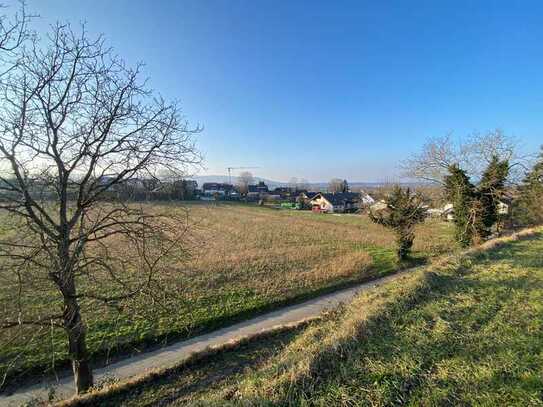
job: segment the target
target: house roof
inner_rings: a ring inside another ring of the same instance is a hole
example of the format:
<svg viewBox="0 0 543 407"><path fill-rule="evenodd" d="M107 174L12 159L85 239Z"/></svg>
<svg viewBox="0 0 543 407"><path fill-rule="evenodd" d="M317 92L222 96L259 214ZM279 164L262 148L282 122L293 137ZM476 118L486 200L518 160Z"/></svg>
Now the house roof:
<svg viewBox="0 0 543 407"><path fill-rule="evenodd" d="M268 188L266 184L264 182L260 181L259 183L255 185L255 184L248 185L248 192L268 192Z"/></svg>
<svg viewBox="0 0 543 407"><path fill-rule="evenodd" d="M300 195L304 194L307 198L311 200L312 199L317 195L320 193L316 192L310 192L304 191L300 193Z"/></svg>
<svg viewBox="0 0 543 407"><path fill-rule="evenodd" d="M202 188L205 190L224 190L233 189L233 187L231 184L223 183L207 182L209 183L204 183Z"/></svg>
<svg viewBox="0 0 543 407"><path fill-rule="evenodd" d="M348 192L343 192L339 193L320 193L311 199L315 199L319 196L321 196L333 205L343 205L350 202L356 201L360 199L360 195L356 193Z"/></svg>

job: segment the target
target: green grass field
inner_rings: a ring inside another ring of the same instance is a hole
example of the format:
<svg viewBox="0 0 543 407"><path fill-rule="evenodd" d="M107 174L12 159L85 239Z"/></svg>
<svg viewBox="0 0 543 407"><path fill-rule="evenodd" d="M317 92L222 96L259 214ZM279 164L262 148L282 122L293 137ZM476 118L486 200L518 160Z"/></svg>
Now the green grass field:
<svg viewBox="0 0 543 407"><path fill-rule="evenodd" d="M146 347L158 345L201 333L272 308L351 284L391 273L398 268L394 258L394 235L360 215L323 215L299 211L281 210L234 204L192 204L188 206L192 227L186 243L191 247L191 257L184 261L172 261L162 279L170 294L164 307L154 306L148 302L135 299L122 305L130 312L120 313L95 301L83 302L82 307L84 318L88 325L88 345L93 358L104 360L121 353L139 352ZM7 371L8 376L28 375L66 365L66 343L63 332L46 329L24 328L0 332L0 376ZM419 227L414 250L414 261L421 261L454 249L451 225L431 220ZM62 309L56 290L46 285L25 298L25 306L35 309ZM6 316L15 313L15 283L0 287L0 305ZM166 209L173 211L182 210L173 205ZM124 249L119 247L119 256L123 255Z"/></svg>
<svg viewBox="0 0 543 407"><path fill-rule="evenodd" d="M460 405L543 405L543 255L543 229L517 240L511 239L464 256L453 256L429 269L408 275L395 282L360 296L351 304L302 329L283 332L237 346L232 349L179 368L166 375L142 383L120 387L108 395L88 398L86 404L137 406L162 405L237 405L250 406L273 405L311 406Z"/></svg>

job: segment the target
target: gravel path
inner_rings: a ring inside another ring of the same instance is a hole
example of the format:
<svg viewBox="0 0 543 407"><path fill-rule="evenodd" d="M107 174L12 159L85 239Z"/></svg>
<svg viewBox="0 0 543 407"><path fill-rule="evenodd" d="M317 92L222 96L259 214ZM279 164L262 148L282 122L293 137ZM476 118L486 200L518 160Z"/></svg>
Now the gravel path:
<svg viewBox="0 0 543 407"><path fill-rule="evenodd" d="M289 306L219 330L183 341L111 364L94 372L96 383L107 377L112 377L122 380L133 376L140 375L151 369L171 367L181 362L193 353L202 351L209 347L222 345L235 340L267 331L282 326L295 324L302 321L317 317L323 312L351 299L359 292L366 291L395 279L414 269L411 269L349 288L330 293L299 304ZM57 397L64 398L70 397L74 393L73 378L67 377L54 382L43 381L31 386L22 388L9 395L4 394L0 395L0 406L17 406L36 398L47 398L48 392L54 387Z"/></svg>

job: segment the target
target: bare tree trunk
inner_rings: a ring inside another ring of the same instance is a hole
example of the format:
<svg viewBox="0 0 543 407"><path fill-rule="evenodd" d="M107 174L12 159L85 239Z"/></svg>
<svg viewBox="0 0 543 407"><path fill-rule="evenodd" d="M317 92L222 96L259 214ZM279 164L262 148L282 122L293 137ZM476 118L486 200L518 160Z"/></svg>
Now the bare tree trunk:
<svg viewBox="0 0 543 407"><path fill-rule="evenodd" d="M77 300L73 297L65 297L64 302L65 307L64 314L64 325L69 341L69 355L72 361L73 372L76 390L78 394L85 392L93 385L93 376L89 361L86 343L86 329L81 318L80 309Z"/></svg>
<svg viewBox="0 0 543 407"><path fill-rule="evenodd" d="M63 314L64 326L69 341L68 352L72 363L76 392L80 394L88 390L93 384L93 376L89 361L86 343L86 328L82 320L80 309L76 294L76 289L73 271L70 266L68 244L61 244L59 248L59 252L62 260L63 277L61 281L61 289L64 299L64 312ZM68 239L63 239L65 243Z"/></svg>

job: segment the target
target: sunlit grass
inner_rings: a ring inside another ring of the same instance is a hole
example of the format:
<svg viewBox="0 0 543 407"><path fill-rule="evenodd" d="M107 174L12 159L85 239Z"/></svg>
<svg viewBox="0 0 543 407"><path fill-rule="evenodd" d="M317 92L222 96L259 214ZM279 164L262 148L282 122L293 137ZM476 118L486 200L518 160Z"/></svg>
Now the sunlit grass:
<svg viewBox="0 0 543 407"><path fill-rule="evenodd" d="M371 294L363 295L335 317L309 329L264 366L248 374L232 388L210 393L205 397L217 401L229 394L244 405L261 405L271 402L278 405L511 405L542 405L543 380L543 232L537 238L510 243L496 249L446 264L430 273L416 273Z"/></svg>
<svg viewBox="0 0 543 407"><path fill-rule="evenodd" d="M120 314L115 310L94 302L83 303L83 313L88 326L88 343L91 353L106 359L118 352L136 352L147 346L197 334L298 299L306 298L336 288L390 273L397 269L394 253L394 236L383 228L372 223L365 215L321 215L308 212L281 210L234 204L192 204L187 207L190 215L189 221L192 226L186 238L192 256L184 261L172 260L167 270L161 277L161 282L173 295L165 298L160 306L134 299L123 304L129 312ZM62 331L21 329L15 337L0 333L0 362L4 367L14 360L10 368L14 371L28 369L42 370L66 359L66 344ZM430 221L418 228L414 257L419 259L447 252L453 247L450 226L436 221ZM32 307L61 308L61 303L54 287L36 291ZM173 205L155 206L156 210L181 211L180 207ZM7 316L12 312L13 302L0 301ZM118 246L117 251L121 257L126 249Z"/></svg>

